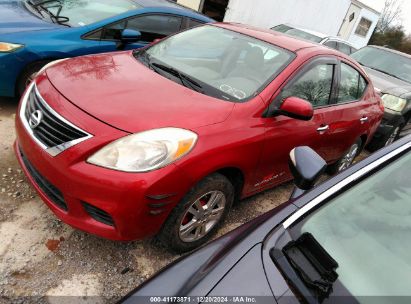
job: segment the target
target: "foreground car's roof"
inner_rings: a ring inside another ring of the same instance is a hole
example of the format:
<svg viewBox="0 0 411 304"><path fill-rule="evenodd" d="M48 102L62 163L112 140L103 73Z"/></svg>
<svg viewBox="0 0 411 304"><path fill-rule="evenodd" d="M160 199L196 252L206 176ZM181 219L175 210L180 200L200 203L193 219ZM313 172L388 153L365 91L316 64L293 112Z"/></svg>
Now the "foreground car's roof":
<svg viewBox="0 0 411 304"><path fill-rule="evenodd" d="M314 48L330 50L326 48L318 44L312 43L308 41L302 40L268 29L263 29L255 27L249 25L232 23L217 23L214 25L224 28L242 33L246 35L251 36L256 38L278 46L291 51L295 52L301 49L310 48Z"/></svg>

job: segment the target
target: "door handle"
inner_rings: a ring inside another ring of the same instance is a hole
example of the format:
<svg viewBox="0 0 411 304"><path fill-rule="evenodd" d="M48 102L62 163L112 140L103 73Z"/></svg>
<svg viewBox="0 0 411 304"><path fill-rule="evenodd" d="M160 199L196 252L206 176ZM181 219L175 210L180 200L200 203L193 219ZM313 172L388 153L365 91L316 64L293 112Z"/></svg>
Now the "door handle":
<svg viewBox="0 0 411 304"><path fill-rule="evenodd" d="M364 123L368 121L370 119L368 117L364 117L360 119L360 122Z"/></svg>
<svg viewBox="0 0 411 304"><path fill-rule="evenodd" d="M322 127L321 127L316 130L319 132L323 132L329 130L330 126L329 128L329 125L327 125Z"/></svg>

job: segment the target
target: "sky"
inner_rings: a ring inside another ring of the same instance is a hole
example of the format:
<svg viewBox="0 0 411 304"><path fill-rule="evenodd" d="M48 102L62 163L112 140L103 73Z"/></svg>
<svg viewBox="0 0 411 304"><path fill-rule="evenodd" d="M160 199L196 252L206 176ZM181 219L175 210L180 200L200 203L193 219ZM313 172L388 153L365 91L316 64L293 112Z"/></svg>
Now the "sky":
<svg viewBox="0 0 411 304"><path fill-rule="evenodd" d="M411 34L411 1L409 0L402 0L402 24L404 28L407 32L409 34ZM360 1L369 6L379 11L381 11L384 5L385 0L360 0Z"/></svg>

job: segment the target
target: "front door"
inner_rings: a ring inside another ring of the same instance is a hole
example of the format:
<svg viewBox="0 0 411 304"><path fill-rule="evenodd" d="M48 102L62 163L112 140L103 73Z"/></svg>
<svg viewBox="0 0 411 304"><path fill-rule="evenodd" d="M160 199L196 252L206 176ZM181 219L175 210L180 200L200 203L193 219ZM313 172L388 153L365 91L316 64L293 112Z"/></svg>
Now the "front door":
<svg viewBox="0 0 411 304"><path fill-rule="evenodd" d="M329 144L326 139L326 131L324 120L324 114L330 105L330 101L335 91L334 85L335 83L334 78L336 74L337 60L332 58L319 58L305 65L298 75L285 86L274 100L275 106L279 107L284 99L291 96L299 97L311 102L314 108L314 117L309 121L302 121L283 116L279 116L272 118L267 118L266 123L266 136L263 150L259 166L257 180L255 188L259 190L268 188L290 179L291 175L288 168L288 160L290 151L297 146L309 146L322 156L326 156L325 152Z"/></svg>

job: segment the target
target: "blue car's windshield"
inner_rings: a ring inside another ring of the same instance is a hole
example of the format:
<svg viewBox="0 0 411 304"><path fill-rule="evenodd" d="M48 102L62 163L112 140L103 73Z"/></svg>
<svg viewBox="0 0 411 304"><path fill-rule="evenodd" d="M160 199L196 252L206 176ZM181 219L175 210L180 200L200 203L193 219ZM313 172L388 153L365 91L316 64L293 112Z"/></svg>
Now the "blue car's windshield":
<svg viewBox="0 0 411 304"><path fill-rule="evenodd" d="M58 0L54 1L40 0L31 0L27 2L33 7L44 17L52 17L50 18L53 22L62 23L74 27L83 26L100 21L107 18L126 12L130 10L137 9L141 7L136 3L130 0Z"/></svg>

